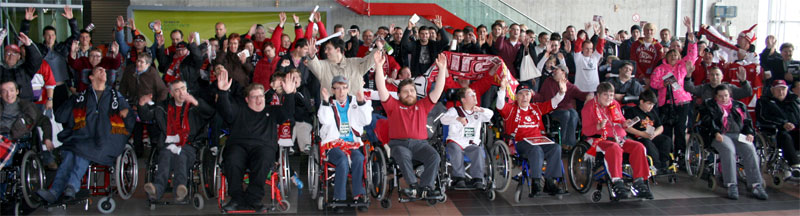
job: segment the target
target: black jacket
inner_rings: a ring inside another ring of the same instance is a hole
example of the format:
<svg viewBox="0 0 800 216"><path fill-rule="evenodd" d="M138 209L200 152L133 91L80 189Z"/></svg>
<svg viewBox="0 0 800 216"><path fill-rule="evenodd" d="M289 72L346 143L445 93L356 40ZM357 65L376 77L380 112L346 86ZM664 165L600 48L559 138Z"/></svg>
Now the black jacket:
<svg viewBox="0 0 800 216"><path fill-rule="evenodd" d="M190 53L182 61L179 67L181 80L185 81L188 90L192 95L206 99L208 90L207 86L201 86L200 69L203 64L204 57L203 53L195 43L189 43L187 47ZM172 55L166 55L163 44L162 46L158 47L156 53L156 57L160 63L158 67L159 71L166 74L166 73L173 61Z"/></svg>
<svg viewBox="0 0 800 216"><path fill-rule="evenodd" d="M411 30L406 29L403 34L402 43L403 50L407 53L411 55L410 62L406 62L406 65L409 65L413 77L419 76L424 74L435 61L437 57L437 55L444 51L448 50L451 38L451 36L441 27L438 34L442 35L442 40L436 41L429 40L427 45L430 62L427 64L423 65L419 63L421 44L419 41L412 41L408 38L411 36Z"/></svg>
<svg viewBox="0 0 800 216"><path fill-rule="evenodd" d="M712 135L718 133L722 134L723 128L722 119L723 113L716 101L712 98L705 101L703 106L700 110L702 134L708 134ZM755 135L755 131L753 127L752 121L747 113L747 107L740 101L732 100L733 105L729 114L733 117L735 121L742 121L742 127L740 133L748 135ZM742 116L734 109L740 109L745 116Z"/></svg>
<svg viewBox="0 0 800 216"><path fill-rule="evenodd" d="M274 106L266 105L262 111L257 112L249 108L244 101L239 99L234 100L227 91L218 91L219 99L217 103L217 109L220 115L231 127L230 129L231 133L227 142L228 144L249 145L265 145L277 152L278 146L278 125L288 120L294 115L295 109L294 103L285 103L278 106ZM295 101L294 94L285 94L282 101Z"/></svg>
<svg viewBox="0 0 800 216"><path fill-rule="evenodd" d="M784 67L784 62L781 55L776 52L772 55L769 55L769 49L765 48L760 55L760 63L764 70L765 71L771 71L772 79L767 83L771 84L771 80L778 79L784 80L784 76L788 71ZM789 65L795 65L800 66L800 61L792 60Z"/></svg>
<svg viewBox="0 0 800 216"><path fill-rule="evenodd" d="M37 48L32 44L29 46L22 46L26 52L25 59L20 59L16 65L6 65L5 60L0 68L0 82L13 81L17 83L19 87L19 99L33 101L34 97L31 82L32 78L38 71L42 63L43 57Z"/></svg>
<svg viewBox="0 0 800 216"><path fill-rule="evenodd" d="M781 101L771 96L764 96L758 100L755 110L757 115L757 125L772 128L776 128L782 131L786 130L782 127L786 122L794 124L796 126L800 125L800 98L796 95L789 93L783 101Z"/></svg>
<svg viewBox="0 0 800 216"><path fill-rule="evenodd" d="M207 139L205 127L204 127L214 115L215 111L214 107L205 102L203 99L197 98L198 106L191 106L188 111L190 132L186 144L199 149L203 143L202 140ZM164 142L166 138L167 126L169 124L177 124L174 122L167 122L168 106L174 106L174 99L171 98L165 101L152 105L146 104L142 106L137 104L138 108L137 112L139 117L143 121L151 121L155 122L156 126L161 130L160 137L156 138L156 144L161 148L165 147Z"/></svg>

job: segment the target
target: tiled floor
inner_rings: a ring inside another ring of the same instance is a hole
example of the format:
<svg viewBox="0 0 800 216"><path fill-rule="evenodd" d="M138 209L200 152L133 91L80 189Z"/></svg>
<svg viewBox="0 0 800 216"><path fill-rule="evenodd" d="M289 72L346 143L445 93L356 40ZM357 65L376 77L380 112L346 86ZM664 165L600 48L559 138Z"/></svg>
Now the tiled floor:
<svg viewBox="0 0 800 216"><path fill-rule="evenodd" d="M546 195L532 198L524 197L520 203L515 203L512 198L516 183L512 184L506 192L498 194L497 199L489 202L484 192L472 191L447 191L448 198L447 202L431 206L423 202L399 203L395 192L392 201L392 208L383 209L374 198L368 212L357 212L352 209L347 209L343 215L551 215L676 215L699 214L742 215L800 215L800 188L797 184L787 183L780 188L768 187L770 197L769 201L760 201L752 198L742 185L741 190L741 199L736 201L726 199L724 189L708 190L704 181L692 181L687 177L681 176L676 184L670 184L663 180L653 188L656 199L644 201L630 200L613 203L609 202L605 190L603 194L604 199L598 203L591 203L590 193L580 194L569 188L570 194L564 196L562 200ZM205 200L205 209L197 210L188 205L180 206L159 206L152 211L147 208L141 182L133 198L129 200L116 199L117 205L114 215L183 215L220 214L216 200ZM286 213L301 215L324 215L336 213L316 210L316 201L311 200L306 186L302 191L290 193L291 209ZM36 215L100 215L94 203L87 212L83 210L83 206L70 206L65 209L36 209L29 213ZM291 163L301 176L305 181L306 160L304 156L292 156Z"/></svg>

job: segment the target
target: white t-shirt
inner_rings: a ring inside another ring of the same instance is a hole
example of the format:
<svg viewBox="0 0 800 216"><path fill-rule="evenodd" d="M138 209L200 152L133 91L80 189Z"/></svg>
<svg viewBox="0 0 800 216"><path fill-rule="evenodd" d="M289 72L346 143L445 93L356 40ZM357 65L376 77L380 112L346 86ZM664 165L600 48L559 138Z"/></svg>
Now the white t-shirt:
<svg viewBox="0 0 800 216"><path fill-rule="evenodd" d="M480 108L484 111L480 112L468 111L463 111L464 116L467 120L467 124L464 125L456 119L461 116L459 116L457 109L463 109L459 106L450 108L441 118L442 124L449 126L447 140L451 140L463 148L465 148L471 145L480 145L481 141L480 138L480 134L482 123L490 121L493 114L491 110L484 108ZM469 142L472 141L472 144Z"/></svg>
<svg viewBox="0 0 800 216"><path fill-rule="evenodd" d="M575 84L581 91L586 92L595 92L596 88L599 83L598 66L603 57L604 56L596 51L594 51L588 58L581 53L573 53L573 57L574 59L576 72L575 75Z"/></svg>

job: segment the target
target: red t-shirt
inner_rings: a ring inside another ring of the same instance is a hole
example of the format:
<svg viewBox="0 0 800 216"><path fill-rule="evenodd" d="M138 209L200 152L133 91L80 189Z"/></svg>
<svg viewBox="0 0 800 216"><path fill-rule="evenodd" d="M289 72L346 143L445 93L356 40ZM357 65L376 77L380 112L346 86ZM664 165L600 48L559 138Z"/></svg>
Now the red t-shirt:
<svg viewBox="0 0 800 216"><path fill-rule="evenodd" d="M542 136L541 131L543 127L541 116L550 112L553 110L551 100L546 101L541 103L531 103L527 110L521 109L515 102L511 103L506 103L500 113L504 120L505 124L505 131L509 134L514 133L516 142L528 137L535 137Z"/></svg>
<svg viewBox="0 0 800 216"><path fill-rule="evenodd" d="M389 139L427 139L427 133L426 126L428 114L431 111L435 104L427 97L418 100L417 103L411 106L405 106L397 100L390 96L386 101L382 103L388 117L389 122L391 122L389 126Z"/></svg>

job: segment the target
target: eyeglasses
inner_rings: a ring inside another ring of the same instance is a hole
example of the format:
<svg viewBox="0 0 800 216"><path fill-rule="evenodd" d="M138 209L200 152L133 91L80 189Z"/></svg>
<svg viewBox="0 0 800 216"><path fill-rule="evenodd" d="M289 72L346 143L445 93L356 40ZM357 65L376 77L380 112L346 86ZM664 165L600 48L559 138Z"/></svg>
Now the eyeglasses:
<svg viewBox="0 0 800 216"><path fill-rule="evenodd" d="M5 54L8 56L17 56L21 54L17 53L10 52Z"/></svg>
<svg viewBox="0 0 800 216"><path fill-rule="evenodd" d="M103 56L101 55L90 55L90 57L95 58L100 58Z"/></svg>
<svg viewBox="0 0 800 216"><path fill-rule="evenodd" d="M253 100L257 99L261 99L265 98L265 95L263 94L258 94L260 95L248 96L248 98Z"/></svg>

